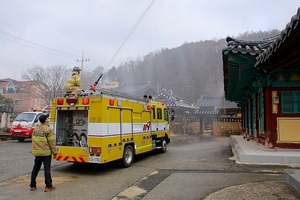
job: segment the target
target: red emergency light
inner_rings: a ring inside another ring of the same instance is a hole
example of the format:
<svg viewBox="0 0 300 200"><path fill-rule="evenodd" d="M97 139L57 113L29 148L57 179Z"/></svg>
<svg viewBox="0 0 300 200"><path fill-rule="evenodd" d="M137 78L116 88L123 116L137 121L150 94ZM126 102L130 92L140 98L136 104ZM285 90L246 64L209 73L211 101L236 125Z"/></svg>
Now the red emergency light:
<svg viewBox="0 0 300 200"><path fill-rule="evenodd" d="M112 106L114 105L114 99L109 99L109 105Z"/></svg>
<svg viewBox="0 0 300 200"><path fill-rule="evenodd" d="M83 106L84 105L88 105L89 103L89 98L83 98L82 101Z"/></svg>
<svg viewBox="0 0 300 200"><path fill-rule="evenodd" d="M151 110L151 105L147 105L147 110Z"/></svg>
<svg viewBox="0 0 300 200"><path fill-rule="evenodd" d="M58 99L57 100L57 105L63 105L64 101L64 99L60 98Z"/></svg>

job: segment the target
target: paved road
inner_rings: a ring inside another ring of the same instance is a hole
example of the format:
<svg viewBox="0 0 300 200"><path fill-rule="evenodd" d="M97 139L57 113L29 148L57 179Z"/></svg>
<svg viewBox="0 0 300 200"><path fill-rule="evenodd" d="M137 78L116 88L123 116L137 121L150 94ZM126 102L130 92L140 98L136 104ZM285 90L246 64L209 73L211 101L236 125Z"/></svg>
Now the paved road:
<svg viewBox="0 0 300 200"><path fill-rule="evenodd" d="M59 189L50 193L43 193L43 173L39 173L38 184L38 190L34 192L29 191L29 178L34 158L29 154L31 142L20 143L16 141L8 141L0 142L0 200L5 199L101 199L106 200L113 199L173 199L225 199L257 199L257 194L263 199L300 199L297 192L283 181L282 171L287 167L275 166L260 166L238 165L228 158L232 157L230 138L226 137L200 136L172 136L172 142L169 146L167 152L163 154L151 153L138 157L130 168L120 168L113 164L99 166L95 165L76 165L69 163L54 161L52 170L54 185ZM256 193L250 192L256 188ZM267 192L261 190L268 190Z"/></svg>

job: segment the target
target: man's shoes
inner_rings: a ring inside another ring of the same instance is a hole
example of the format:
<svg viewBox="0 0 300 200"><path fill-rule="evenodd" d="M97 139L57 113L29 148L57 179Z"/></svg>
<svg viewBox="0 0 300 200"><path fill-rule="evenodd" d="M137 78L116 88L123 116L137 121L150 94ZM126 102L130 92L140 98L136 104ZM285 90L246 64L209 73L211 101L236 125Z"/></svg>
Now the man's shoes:
<svg viewBox="0 0 300 200"><path fill-rule="evenodd" d="M31 186L30 191L34 191L38 188L36 187L32 187Z"/></svg>
<svg viewBox="0 0 300 200"><path fill-rule="evenodd" d="M50 192L56 189L56 187L51 186L53 187L48 187L46 186L44 191L46 192Z"/></svg>

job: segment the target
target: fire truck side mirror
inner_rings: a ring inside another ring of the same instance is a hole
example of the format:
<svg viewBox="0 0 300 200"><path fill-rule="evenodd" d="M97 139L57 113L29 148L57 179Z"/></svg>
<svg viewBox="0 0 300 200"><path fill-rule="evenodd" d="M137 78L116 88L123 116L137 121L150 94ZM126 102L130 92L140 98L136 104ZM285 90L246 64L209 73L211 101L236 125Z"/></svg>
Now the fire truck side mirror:
<svg viewBox="0 0 300 200"><path fill-rule="evenodd" d="M175 112L172 108L171 113L171 120L172 122L175 118Z"/></svg>

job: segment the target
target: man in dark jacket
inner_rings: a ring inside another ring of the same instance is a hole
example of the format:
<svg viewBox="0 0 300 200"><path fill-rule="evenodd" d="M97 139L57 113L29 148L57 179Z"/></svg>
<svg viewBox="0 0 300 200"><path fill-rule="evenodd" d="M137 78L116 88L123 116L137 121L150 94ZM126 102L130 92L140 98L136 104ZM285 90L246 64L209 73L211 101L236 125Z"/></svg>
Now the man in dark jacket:
<svg viewBox="0 0 300 200"><path fill-rule="evenodd" d="M35 156L34 165L31 176L30 189L32 191L36 190L37 188L36 178L40 170L42 164L42 162L44 166L45 190L43 191L47 192L55 190L55 188L52 184L51 169L51 162L52 158L51 157L53 153L55 159L57 152L56 147L55 134L54 136L53 131L49 126L49 114L45 115L40 116L39 120L41 123L41 125L37 126L34 131L32 135L32 154Z"/></svg>

